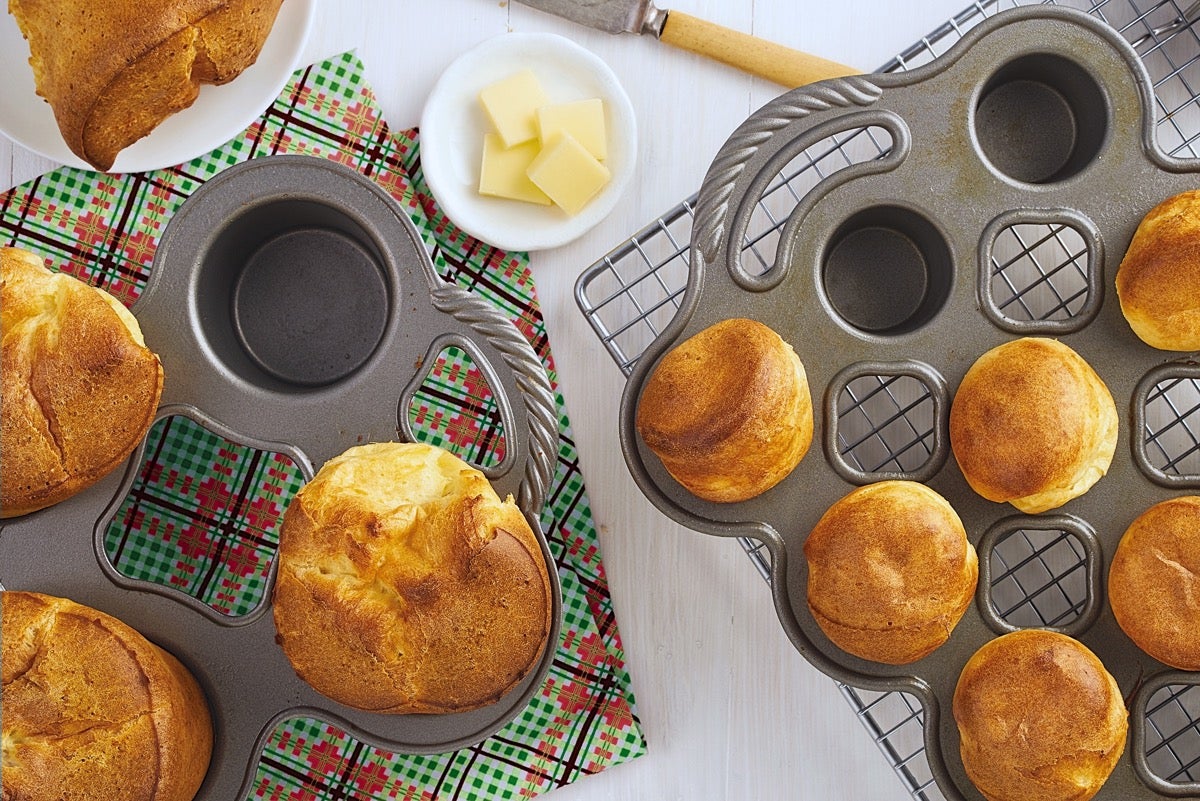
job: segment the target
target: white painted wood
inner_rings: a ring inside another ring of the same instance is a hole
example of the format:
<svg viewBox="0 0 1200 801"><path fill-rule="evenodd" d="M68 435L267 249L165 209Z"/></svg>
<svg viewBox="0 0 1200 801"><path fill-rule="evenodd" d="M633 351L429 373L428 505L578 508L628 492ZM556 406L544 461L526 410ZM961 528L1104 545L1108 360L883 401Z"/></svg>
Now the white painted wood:
<svg viewBox="0 0 1200 801"><path fill-rule="evenodd" d="M390 123L397 128L416 124L425 95L442 69L458 54L482 39L508 31L551 31L568 36L605 58L625 84L637 113L641 134L639 171L620 206L594 230L570 246L534 255L533 268L564 396L572 420L649 750L646 756L555 792L554 799L585 801L744 799L869 799L900 801L908 796L831 681L813 669L793 649L776 621L767 589L736 543L701 536L669 522L645 500L628 475L617 442L616 409L624 380L573 303L573 284L582 269L695 190L722 141L750 112L780 91L777 87L643 37L607 35L585 30L518 5L496 0L441 0L435 3L394 0L323 0L305 54L307 62L356 47ZM865 69L874 69L966 5L964 0L680 0L669 7ZM47 161L0 140L0 188L29 180L52 166Z"/></svg>

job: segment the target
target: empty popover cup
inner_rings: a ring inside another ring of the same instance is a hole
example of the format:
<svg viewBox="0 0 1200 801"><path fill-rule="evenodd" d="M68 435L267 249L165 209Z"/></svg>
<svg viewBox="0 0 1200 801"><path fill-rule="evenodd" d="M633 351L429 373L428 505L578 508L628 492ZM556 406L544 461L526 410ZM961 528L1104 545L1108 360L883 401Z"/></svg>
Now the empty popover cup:
<svg viewBox="0 0 1200 801"><path fill-rule="evenodd" d="M829 304L844 323L861 332L889 336L911 333L931 321L946 303L953 282L954 264L945 238L930 221L913 210L897 206L880 206L859 211L840 225L833 235L823 258L821 279Z"/></svg>
<svg viewBox="0 0 1200 801"><path fill-rule="evenodd" d="M1095 160L1108 136L1109 126L1108 102L1096 81L1082 66L1062 56L1051 54L1030 54L1016 59L998 69L984 85L973 114L974 132L981 151L994 169L1013 180L1031 184L1044 184L1064 180L1078 173Z"/></svg>
<svg viewBox="0 0 1200 801"><path fill-rule="evenodd" d="M349 209L335 207L316 199L282 195L234 212L215 236L202 258L197 286L201 326L217 357L236 373L252 383L296 387L322 387L346 378L365 364L382 339L391 304L379 247Z"/></svg>

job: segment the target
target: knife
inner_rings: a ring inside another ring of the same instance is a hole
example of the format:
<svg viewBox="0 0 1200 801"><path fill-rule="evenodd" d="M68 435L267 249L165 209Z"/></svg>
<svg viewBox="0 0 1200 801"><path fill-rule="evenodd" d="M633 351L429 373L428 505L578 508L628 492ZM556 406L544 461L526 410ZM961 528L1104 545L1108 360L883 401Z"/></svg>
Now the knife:
<svg viewBox="0 0 1200 801"><path fill-rule="evenodd" d="M650 0L517 0L523 4L608 33L650 34L670 45L702 55L790 88L824 79L862 73L854 68L798 51L681 12L658 9Z"/></svg>

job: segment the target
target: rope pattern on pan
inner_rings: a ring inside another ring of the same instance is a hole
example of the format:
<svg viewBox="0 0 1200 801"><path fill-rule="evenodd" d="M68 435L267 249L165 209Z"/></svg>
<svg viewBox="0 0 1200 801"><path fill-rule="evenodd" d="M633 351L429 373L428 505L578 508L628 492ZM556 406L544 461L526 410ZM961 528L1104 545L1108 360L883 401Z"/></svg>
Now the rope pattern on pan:
<svg viewBox="0 0 1200 801"><path fill-rule="evenodd" d="M734 132L718 154L706 176L698 199L692 245L711 262L726 235L731 201L738 183L748 164L763 144L771 139L776 132L813 114L831 109L870 105L881 97L882 89L863 76L850 76L791 91L770 102L753 115Z"/></svg>
<svg viewBox="0 0 1200 801"><path fill-rule="evenodd" d="M544 366L529 343L499 309L457 286L445 285L432 290L432 300L435 308L469 325L498 351L513 374L524 406L530 439L528 457L525 461L524 476L519 488L517 501L521 508L536 516L544 505L545 493L552 479L558 450L558 424L554 393Z"/></svg>

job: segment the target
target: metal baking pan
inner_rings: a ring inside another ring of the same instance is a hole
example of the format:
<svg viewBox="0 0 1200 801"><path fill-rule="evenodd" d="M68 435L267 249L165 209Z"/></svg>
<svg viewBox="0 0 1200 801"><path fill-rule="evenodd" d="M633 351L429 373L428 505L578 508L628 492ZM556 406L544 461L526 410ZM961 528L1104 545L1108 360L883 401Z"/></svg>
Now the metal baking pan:
<svg viewBox="0 0 1200 801"><path fill-rule="evenodd" d="M926 746L933 775L947 798L981 798L963 771L950 703L961 666L986 640L1017 627L997 608L990 574L992 549L1011 532L1052 530L1070 537L1083 554L1085 599L1061 631L1079 638L1101 657L1130 703L1131 738L1125 754L1098 799L1143 799L1200 795L1200 784L1166 782L1147 764L1146 702L1161 687L1197 684L1196 675L1172 670L1139 651L1115 624L1102 587L1112 552L1130 522L1152 504L1200 486L1200 475L1173 475L1155 467L1143 433L1149 395L1165 381L1200 375L1190 356L1156 351L1137 340L1121 315L1112 284L1117 266L1143 214L1164 198L1200 184L1200 161L1169 158L1155 143L1152 85L1132 48L1110 28L1080 11L1036 6L1007 11L980 23L940 59L910 72L829 81L787 93L758 110L727 141L705 177L696 207L687 289L676 317L637 362L622 398L620 443L635 481L651 501L672 519L704 533L754 539L770 553L772 593L779 618L792 643L812 664L844 683L867 689L911 692L924 706ZM804 538L827 508L857 485L895 477L926 482L952 502L979 552L981 571L978 596L947 644L913 665L893 667L851 657L827 640L807 610ZM642 387L663 354L685 337L732 315L761 319L794 346L806 366L817 416L813 447L795 471L772 490L750 501L722 506L699 500L674 482L636 434L634 422ZM979 497L968 487L949 452L947 419L953 390L978 355L1022 334L1058 337L1086 358L1106 382L1122 413L1118 449L1109 473L1086 494L1051 513L1031 517ZM839 449L839 395L858 378L902 376L922 386L934 418L925 459L911 466L862 470ZM990 264L1000 236L1022 224L1046 224L1072 231L1084 249L1077 262L1083 286L1069 315L1043 321L1010 314L996 296ZM839 169L796 198L768 264L746 258L748 230L757 203L786 166L812 145L846 131L866 129L889 141L879 157Z"/></svg>
<svg viewBox="0 0 1200 801"><path fill-rule="evenodd" d="M0 529L0 580L5 588L64 596L113 614L179 658L198 678L213 712L215 736L211 766L196 799L216 801L247 797L260 754L276 724L291 717L313 717L333 723L370 744L402 753L441 753L483 740L517 716L540 685L553 659L561 622L561 591L550 551L538 521L557 453L557 415L549 378L531 346L499 309L438 277L415 228L387 193L351 169L316 157L278 156L249 161L224 171L200 188L172 218L157 250L150 282L132 309L165 371L158 418L181 414L232 440L292 457L308 480L324 461L359 443L415 438L406 412L441 350L454 345L469 353L493 390L507 440L502 462L483 469L500 495L513 494L537 536L551 577L554 620L542 661L523 681L495 704L462 714L382 715L348 709L320 695L298 678L274 638L269 599L244 616L227 617L177 590L119 575L105 553L103 534L133 482L145 445L140 446L127 463L92 488L51 508L9 521ZM313 337L314 321L334 336Z"/></svg>

